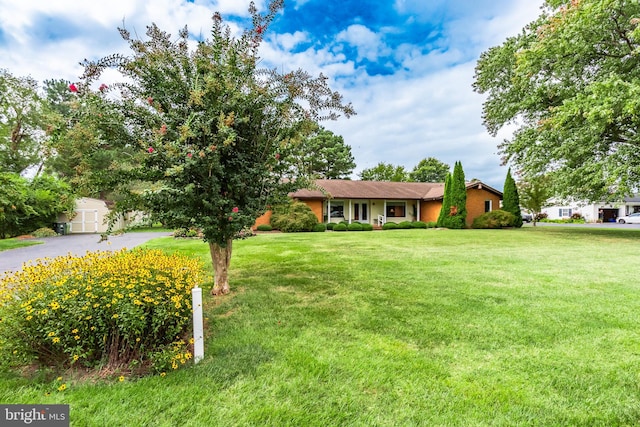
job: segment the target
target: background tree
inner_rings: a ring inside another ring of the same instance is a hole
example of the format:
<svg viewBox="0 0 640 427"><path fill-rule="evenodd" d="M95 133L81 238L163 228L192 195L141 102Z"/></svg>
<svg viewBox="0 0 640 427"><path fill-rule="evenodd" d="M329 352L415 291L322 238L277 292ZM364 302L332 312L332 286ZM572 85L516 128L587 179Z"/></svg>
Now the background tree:
<svg viewBox="0 0 640 427"><path fill-rule="evenodd" d="M244 228L250 227L276 197L283 197L290 188L280 179L285 168L280 160L280 150L312 128L309 123L354 114L351 105L344 105L339 94L330 90L324 75L314 78L301 69L283 74L275 70L259 70L257 52L268 26L283 6L282 0L269 2L267 15L260 15L252 2L249 9L253 25L235 38L218 13L214 14L211 38L198 43L194 51L189 49L188 31L186 27L175 38L153 25L147 28L147 41L136 40L124 29L119 30L132 52L131 56L112 55L95 62L86 62L83 80L79 88L80 96L92 99L101 94L91 93L91 88L97 86L103 71L114 66L125 78L123 83L111 85L104 91L114 95L100 99L110 102L116 116L121 116L122 130L110 134L120 146L133 148L132 159L114 172L118 177L122 197L116 205L120 210L143 209L170 226L199 227L209 245L215 274L214 294L229 293L228 270L232 253L232 242ZM147 183L144 192L132 191L131 182Z"/></svg>
<svg viewBox="0 0 640 427"><path fill-rule="evenodd" d="M5 70L0 70L0 171L9 172L20 174L30 167L38 166L42 163L44 154L44 144L51 114L48 108L48 104L38 92L38 84L34 79L27 77L15 77Z"/></svg>
<svg viewBox="0 0 640 427"><path fill-rule="evenodd" d="M41 227L50 227L60 213L72 211L75 205L75 198L68 184L51 176L42 175L30 180L14 173L0 172L0 235L2 239L32 232Z"/></svg>
<svg viewBox="0 0 640 427"><path fill-rule="evenodd" d="M505 161L514 164L526 175L552 174L557 193L561 196L578 197L594 201L628 195L640 186L640 96L640 26L640 4L636 1L614 0L547 0L541 16L523 29L519 35L509 38L500 46L494 47L483 53L477 64L474 87L476 91L488 94L483 109L484 124L493 136L507 124L516 124L519 129L499 147Z"/></svg>
<svg viewBox="0 0 640 427"><path fill-rule="evenodd" d="M360 180L371 181L380 181L403 182L408 181L408 175L403 166L396 166L382 162L371 168L363 169L359 174Z"/></svg>
<svg viewBox="0 0 640 427"><path fill-rule="evenodd" d="M447 175L450 171L450 166L433 157L429 157L424 159L423 159L413 168L408 177L410 181L419 182L442 183L445 181Z"/></svg>
<svg viewBox="0 0 640 427"><path fill-rule="evenodd" d="M356 165L349 145L345 144L343 138L320 126L312 134L296 143L290 144L282 160L290 165L290 173L292 177L305 177L309 179L348 179Z"/></svg>
<svg viewBox="0 0 640 427"><path fill-rule="evenodd" d="M0 192L0 237L2 239L18 235L23 228L25 223L29 217L35 214L34 209L27 202L29 195L27 180L14 173L0 172L0 188L3 188Z"/></svg>
<svg viewBox="0 0 640 427"><path fill-rule="evenodd" d="M549 177L545 175L540 175L532 177L526 177L518 183L518 190L520 197L520 205L532 213L532 217L533 226L536 226L538 216L553 194L552 187Z"/></svg>
<svg viewBox="0 0 640 427"><path fill-rule="evenodd" d="M47 96L53 109L59 112L60 118L48 144L49 156L46 163L47 171L63 178L72 184L78 195L110 199L117 198L116 191L119 186L118 177L114 172L119 169L132 167L137 149L130 141L131 134L123 115L118 110L113 108L112 102L107 98L107 87L103 84L95 93L85 89L81 92L76 84L69 84L64 81L49 81L47 85Z"/></svg>
<svg viewBox="0 0 640 427"><path fill-rule="evenodd" d="M517 187L515 181L512 177L510 168L508 168L503 190L503 203L502 210L512 213L514 216L514 221L513 225L516 227L522 227L523 221L520 205L520 200Z"/></svg>

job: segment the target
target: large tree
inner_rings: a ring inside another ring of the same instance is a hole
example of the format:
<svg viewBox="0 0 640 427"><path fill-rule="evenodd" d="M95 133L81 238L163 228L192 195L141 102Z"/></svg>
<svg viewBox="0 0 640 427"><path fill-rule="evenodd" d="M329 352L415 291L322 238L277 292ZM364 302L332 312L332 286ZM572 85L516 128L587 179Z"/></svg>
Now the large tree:
<svg viewBox="0 0 640 427"><path fill-rule="evenodd" d="M375 167L363 169L359 174L359 176L362 180L369 181L380 181L403 182L408 181L408 174L403 166L396 166L388 163L380 162Z"/></svg>
<svg viewBox="0 0 640 427"><path fill-rule="evenodd" d="M290 165L290 174L292 178L325 179L347 179L352 173L356 165L349 145L345 144L344 139L340 136L319 126L312 134L305 138L301 138L299 142L290 144L288 149L283 150L284 157L282 161Z"/></svg>
<svg viewBox="0 0 640 427"><path fill-rule="evenodd" d="M29 168L40 166L44 158L44 144L47 137L47 132L52 114L45 99L40 95L38 84L35 80L29 77L17 77L5 70L0 70L0 171L20 174Z"/></svg>
<svg viewBox="0 0 640 427"><path fill-rule="evenodd" d="M515 181L511 174L511 170L509 167L505 180L503 191L503 203L502 210L512 213L514 216L514 227L522 227L523 221L520 205L520 199Z"/></svg>
<svg viewBox="0 0 640 427"><path fill-rule="evenodd" d="M441 183L445 181L447 175L450 171L450 166L433 157L429 157L421 160L413 169L409 174L409 181L420 182Z"/></svg>
<svg viewBox="0 0 640 427"><path fill-rule="evenodd" d="M546 0L541 17L524 28L520 34L509 38L502 44L483 53L477 65L474 87L476 91L487 94L483 112L485 126L494 135L506 125L515 125L518 129L500 147L505 162L515 164L525 175L552 174L557 194L594 200L618 197L634 192L640 184L640 57L640 2L624 0Z"/></svg>
<svg viewBox="0 0 640 427"><path fill-rule="evenodd" d="M283 0L272 0L265 15L260 14L252 2L249 9L253 25L236 38L219 13L214 13L211 37L198 43L192 50L186 26L175 38L151 24L147 31L147 41L136 39L125 29L119 30L132 51L130 56L112 55L95 62L86 62L83 78L78 88L81 97L99 97L110 104L125 126L111 135L119 145L134 149L131 160L113 174L118 174L123 196L116 205L121 209L140 208L148 211L171 226L195 226L201 229L210 249L215 275L214 294L229 293L228 272L232 251L232 242L244 228L251 226L276 196L286 195L286 181L281 180L280 150L319 120L354 114L351 105L344 105L340 94L329 89L326 76L313 77L303 70L284 72L259 68L258 50L268 26L283 6ZM124 77L123 82L95 91L103 71L115 67ZM132 191L130 182L147 182L145 192Z"/></svg>

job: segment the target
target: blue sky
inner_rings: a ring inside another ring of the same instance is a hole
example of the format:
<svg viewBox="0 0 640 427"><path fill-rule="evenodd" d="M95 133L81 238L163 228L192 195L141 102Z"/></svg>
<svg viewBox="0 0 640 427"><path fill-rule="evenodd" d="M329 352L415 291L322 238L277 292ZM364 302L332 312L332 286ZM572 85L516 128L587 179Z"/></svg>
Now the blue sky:
<svg viewBox="0 0 640 427"><path fill-rule="evenodd" d="M346 101L352 102L358 114L351 118L321 124L341 136L351 148L357 165L355 173L382 162L401 165L410 170L424 157L435 157L452 166L458 159L462 162L467 179L478 178L501 190L507 167L501 167L497 146L508 135L508 130L493 139L482 126L481 109L483 97L472 91L474 68L480 53L516 34L541 13L542 0L286 0L285 8L268 31L261 52L264 66L287 70L302 68L314 74L322 73L329 77L331 86L342 93ZM154 21L163 29L174 34L186 24L193 35L206 37L209 33L212 13L219 10L237 32L246 21L248 0L112 0L108 2L77 0L0 0L0 66L19 76L30 75L38 80L61 78L76 81L82 72L79 62L85 58L93 59L117 52L127 53L116 27L123 26L143 38L146 25ZM265 7L265 0L255 2L262 11Z"/></svg>

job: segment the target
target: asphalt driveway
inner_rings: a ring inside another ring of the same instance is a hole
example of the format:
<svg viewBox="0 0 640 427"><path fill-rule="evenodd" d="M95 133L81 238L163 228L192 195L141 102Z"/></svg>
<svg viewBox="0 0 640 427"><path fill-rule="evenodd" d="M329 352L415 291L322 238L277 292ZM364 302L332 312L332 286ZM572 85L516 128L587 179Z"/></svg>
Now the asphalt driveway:
<svg viewBox="0 0 640 427"><path fill-rule="evenodd" d="M85 255L87 251L113 251L125 248L130 249L157 237L170 236L170 232L135 232L112 236L106 241L100 242L100 234L76 234L60 236L50 238L34 239L45 243L0 252L0 274L10 271L17 271L21 269L23 264L39 258L48 258L70 254L77 256Z"/></svg>

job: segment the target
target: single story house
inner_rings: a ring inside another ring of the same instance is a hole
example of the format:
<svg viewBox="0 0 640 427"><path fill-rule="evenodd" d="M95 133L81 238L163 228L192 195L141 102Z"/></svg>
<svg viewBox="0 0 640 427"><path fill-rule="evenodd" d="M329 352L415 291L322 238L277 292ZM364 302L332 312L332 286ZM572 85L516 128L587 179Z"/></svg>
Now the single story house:
<svg viewBox="0 0 640 427"><path fill-rule="evenodd" d="M575 201L560 203L556 203L543 208L541 212L547 214L547 219L562 219L570 218L573 214L578 213L582 215L587 222L616 222L618 217L628 215L632 213L640 212L640 194L637 194L632 197L627 197L618 202L605 202L591 203L582 201Z"/></svg>
<svg viewBox="0 0 640 427"><path fill-rule="evenodd" d="M317 217L319 222L337 222L341 221L367 223L377 227L387 222L417 221L436 222L442 206L444 191L444 183L366 181L352 180L315 180L313 189L302 189L290 194L292 198L302 201L310 207ZM501 192L479 181L466 183L467 195L466 207L467 211L467 226L471 225L474 219L486 212L499 209L502 196ZM256 225L268 223L270 214L266 214L257 221Z"/></svg>

